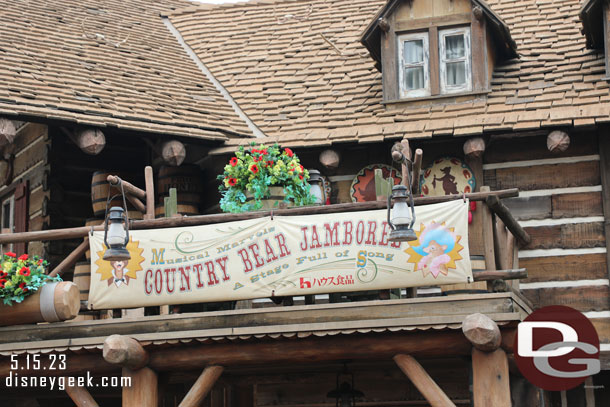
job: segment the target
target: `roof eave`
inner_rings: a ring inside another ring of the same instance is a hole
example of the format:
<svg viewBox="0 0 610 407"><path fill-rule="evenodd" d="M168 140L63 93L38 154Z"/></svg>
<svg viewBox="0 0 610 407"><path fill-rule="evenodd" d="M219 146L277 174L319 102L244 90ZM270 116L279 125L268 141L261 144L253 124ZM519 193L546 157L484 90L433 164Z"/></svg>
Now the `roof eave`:
<svg viewBox="0 0 610 407"><path fill-rule="evenodd" d="M587 48L594 49L600 49L604 47L603 19L602 0L585 0L579 13L579 16L583 26L582 30L585 36Z"/></svg>

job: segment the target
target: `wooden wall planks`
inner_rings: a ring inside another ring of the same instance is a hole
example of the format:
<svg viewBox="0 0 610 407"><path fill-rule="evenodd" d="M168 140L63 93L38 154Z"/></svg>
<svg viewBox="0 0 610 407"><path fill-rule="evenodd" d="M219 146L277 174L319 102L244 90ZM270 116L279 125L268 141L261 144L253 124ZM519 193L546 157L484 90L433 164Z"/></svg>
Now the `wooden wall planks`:
<svg viewBox="0 0 610 407"><path fill-rule="evenodd" d="M606 257L605 253L594 253L594 254L559 256L540 257L534 258L523 258L519 260L520 266L528 269L528 278L522 282L529 283L533 282L552 281L587 280L592 280L603 279L607 277L606 264Z"/></svg>
<svg viewBox="0 0 610 407"><path fill-rule="evenodd" d="M522 249L578 248L597 247L605 247L605 243L604 226L602 222L594 222L592 223L577 223L547 226L527 227L525 229L530 235L532 239L531 243Z"/></svg>
<svg viewBox="0 0 610 407"><path fill-rule="evenodd" d="M565 305L576 309L582 312L591 311L600 311L607 310L610 299L608 285L603 285L599 286L567 287L554 287L522 290L525 296L534 304L536 308L551 305Z"/></svg>

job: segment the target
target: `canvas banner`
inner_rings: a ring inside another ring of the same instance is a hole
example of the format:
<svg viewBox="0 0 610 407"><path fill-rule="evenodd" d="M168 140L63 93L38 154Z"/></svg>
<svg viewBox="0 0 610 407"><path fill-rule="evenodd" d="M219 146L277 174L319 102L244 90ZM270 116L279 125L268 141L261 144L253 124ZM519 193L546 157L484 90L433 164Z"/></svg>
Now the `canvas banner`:
<svg viewBox="0 0 610 407"><path fill-rule="evenodd" d="M131 231L128 249L132 258L126 262L109 262L102 259L105 249L102 232L95 232L90 236L91 258L91 281L88 306L92 309L123 308L160 305L226 301L281 296L288 296L462 283L472 281L468 242L468 202L458 201L416 207L416 221L414 227L418 240L410 242L388 242L390 227L387 223L387 211L383 210L300 216L279 216L191 227Z"/></svg>

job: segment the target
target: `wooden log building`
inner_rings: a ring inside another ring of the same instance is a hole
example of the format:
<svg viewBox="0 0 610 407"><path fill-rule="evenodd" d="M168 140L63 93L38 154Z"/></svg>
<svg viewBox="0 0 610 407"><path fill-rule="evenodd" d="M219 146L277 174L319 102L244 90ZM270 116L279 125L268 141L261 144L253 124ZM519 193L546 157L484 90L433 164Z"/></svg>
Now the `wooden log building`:
<svg viewBox="0 0 610 407"><path fill-rule="evenodd" d="M0 326L0 406L101 406L318 407L336 405L326 394L335 389L337 376L347 369L361 394L357 406L605 406L610 404L610 266L607 236L610 226L610 115L608 2L595 0L253 0L245 3L209 5L180 0L48 0L41 2L0 0L0 221L2 250L43 256L64 279L81 285L81 300L86 301L87 284L76 280L87 273L85 235L104 215L108 175L117 175L139 188L130 207L134 228L179 226L233 221L240 215L218 215L217 177L237 147L254 142L293 148L307 168L317 168L329 182L329 206L288 211L285 215L385 208L385 202L353 203L352 182L367 165L391 164L393 143L407 140L412 151L423 150L421 169L431 168L438 159L453 156L473 170L478 201L469 230L470 256L482 280L468 285L417 288L394 292L356 293L287 299L279 306L267 299L89 313L84 306L75 321ZM512 354L516 325L535 309L547 305L567 305L585 313L600 335L602 371L574 390L544 393L527 382L516 368ZM22 367L32 355L41 355L45 368L53 355L68 362L64 370L19 369L20 376L103 376L132 379L129 387L22 388L6 385L16 360ZM164 198L177 187L177 212L190 216L153 220L164 213ZM495 271L527 269L527 278L506 281ZM425 195L416 181L413 190Z"/></svg>

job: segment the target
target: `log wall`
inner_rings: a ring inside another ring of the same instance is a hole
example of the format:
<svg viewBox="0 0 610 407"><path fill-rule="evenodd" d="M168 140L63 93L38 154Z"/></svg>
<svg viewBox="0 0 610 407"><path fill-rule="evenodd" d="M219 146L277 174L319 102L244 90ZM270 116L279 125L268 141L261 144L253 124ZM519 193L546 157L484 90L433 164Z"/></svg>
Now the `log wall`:
<svg viewBox="0 0 610 407"><path fill-rule="evenodd" d="M610 316L607 256L604 222L603 194L609 189L602 186L602 178L598 134L593 132L579 133L573 132L571 136L571 145L564 153L552 154L546 149L546 135L517 138L496 139L490 142L484 157L484 173L485 183L495 189L514 187L520 188L520 197L503 201L532 237L532 242L519 251L519 266L528 269L528 279L521 280L520 289L536 308L548 305L566 305L582 311L596 326L601 340L608 347L610 343Z"/></svg>
<svg viewBox="0 0 610 407"><path fill-rule="evenodd" d="M14 155L13 168L13 177L11 183L0 187L0 196L8 195L15 186L24 182L28 183L27 231L37 231L47 229L49 225L49 215L47 206L50 193L49 186L50 171L49 152L51 145L47 125L32 123L22 123L15 138L13 148ZM48 245L40 242L31 242L25 250L30 254L44 256Z"/></svg>

